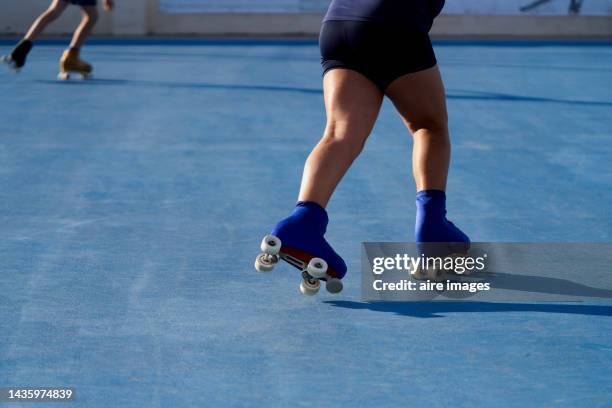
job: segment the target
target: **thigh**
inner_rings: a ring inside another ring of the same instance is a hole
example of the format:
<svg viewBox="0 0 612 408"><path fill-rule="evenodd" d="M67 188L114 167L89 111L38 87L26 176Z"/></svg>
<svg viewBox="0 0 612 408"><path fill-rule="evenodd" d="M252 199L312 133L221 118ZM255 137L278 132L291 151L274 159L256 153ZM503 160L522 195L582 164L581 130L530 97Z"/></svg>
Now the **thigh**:
<svg viewBox="0 0 612 408"><path fill-rule="evenodd" d="M98 16L98 11L96 6L94 5L81 5L81 7L83 14L91 18L97 18Z"/></svg>
<svg viewBox="0 0 612 408"><path fill-rule="evenodd" d="M339 68L328 71L324 77L324 95L328 126L328 131L332 131L338 136L355 138L364 140L370 133L376 121L384 96L381 90L370 80L358 72L348 69Z"/></svg>
<svg viewBox="0 0 612 408"><path fill-rule="evenodd" d="M386 35L385 25L378 23L355 21L328 21L323 24L319 39L319 43L324 76L329 70L341 68L357 72L378 86L379 90L384 90L385 83L384 78L384 61L381 61L381 56L387 53L383 50L392 38Z"/></svg>
<svg viewBox="0 0 612 408"><path fill-rule="evenodd" d="M446 97L443 82L437 65L431 68L402 76L392 82L386 90L386 94L391 100L404 121L412 132L424 127L446 127L447 120Z"/></svg>
<svg viewBox="0 0 612 408"><path fill-rule="evenodd" d="M432 45L427 33L399 25L386 25L379 22L344 21L328 21L323 24L320 35L319 42L324 73L332 69L343 68L358 72L373 82L384 92L392 82L403 75L428 69L436 65L436 60Z"/></svg>
<svg viewBox="0 0 612 408"><path fill-rule="evenodd" d="M68 2L65 0L53 0L51 4L48 9L50 11L57 12L55 13L60 13L65 10L65 9L68 5Z"/></svg>

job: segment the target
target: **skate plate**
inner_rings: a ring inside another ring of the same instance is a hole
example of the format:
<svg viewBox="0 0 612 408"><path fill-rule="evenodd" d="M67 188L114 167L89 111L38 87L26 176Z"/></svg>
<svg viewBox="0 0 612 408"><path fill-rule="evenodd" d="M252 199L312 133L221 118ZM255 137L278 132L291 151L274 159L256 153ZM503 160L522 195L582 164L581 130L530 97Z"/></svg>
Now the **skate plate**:
<svg viewBox="0 0 612 408"><path fill-rule="evenodd" d="M261 246L261 252L257 257L255 261L255 269L261 272L270 272L278 262L281 260L301 271L301 275L300 292L305 295L311 296L317 293L320 289L321 281L325 281L327 291L331 293L339 293L343 287L342 281L328 273L328 265L323 259L314 257L300 251L294 250L290 248L283 248L280 239L272 235L266 235L262 241ZM308 259L307 263L304 259Z"/></svg>
<svg viewBox="0 0 612 408"><path fill-rule="evenodd" d="M431 268L424 268L420 267L410 273L413 279L418 280L430 280L434 282L441 282L449 278L454 277L467 276L471 273L467 271L463 273L458 273L453 270L447 271L443 269ZM446 256L447 257L455 258L468 256L465 254L454 253Z"/></svg>
<svg viewBox="0 0 612 408"><path fill-rule="evenodd" d="M20 72L20 68L16 66L15 62L13 61L9 55L5 55L5 56L0 57L0 60L5 66L9 71L16 73Z"/></svg>
<svg viewBox="0 0 612 408"><path fill-rule="evenodd" d="M75 74L81 80L86 80L91 78L92 74L91 73L81 72L67 71L69 72L60 72L58 75L58 80L62 81L66 81L70 80Z"/></svg>

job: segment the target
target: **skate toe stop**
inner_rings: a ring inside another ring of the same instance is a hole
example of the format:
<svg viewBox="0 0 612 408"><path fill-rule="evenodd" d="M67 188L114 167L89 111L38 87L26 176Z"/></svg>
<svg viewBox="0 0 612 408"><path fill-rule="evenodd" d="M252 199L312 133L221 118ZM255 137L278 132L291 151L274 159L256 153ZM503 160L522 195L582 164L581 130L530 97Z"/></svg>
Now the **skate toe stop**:
<svg viewBox="0 0 612 408"><path fill-rule="evenodd" d="M326 290L330 293L335 294L341 292L343 288L343 284L341 280L337 278L329 278L327 281L326 286Z"/></svg>

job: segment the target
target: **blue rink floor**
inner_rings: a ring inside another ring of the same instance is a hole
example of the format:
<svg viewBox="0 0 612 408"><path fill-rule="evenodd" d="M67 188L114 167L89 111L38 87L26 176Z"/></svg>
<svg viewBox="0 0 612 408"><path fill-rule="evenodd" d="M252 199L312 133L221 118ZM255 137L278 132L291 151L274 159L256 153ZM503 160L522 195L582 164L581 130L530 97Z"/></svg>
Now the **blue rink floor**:
<svg viewBox="0 0 612 408"><path fill-rule="evenodd" d="M314 42L165 41L93 42L82 53L95 67L95 80L60 83L55 78L63 41L37 44L24 71L18 76L0 73L0 386L75 386L78 400L70 407L362 407L611 407L612 303L363 303L360 299L360 241L408 241L413 239L414 187L410 172L410 137L388 102L365 150L342 183L329 208L331 220L327 237L350 266L343 294L305 298L298 293L298 272L284 264L267 276L254 271L253 262L263 235L291 210L298 191L303 162L323 131L324 119L318 49ZM516 242L610 242L612 238L612 44L480 43L437 43L436 49L447 87L454 156L449 180L449 217L477 241ZM2 41L0 53L8 53L13 42Z"/></svg>

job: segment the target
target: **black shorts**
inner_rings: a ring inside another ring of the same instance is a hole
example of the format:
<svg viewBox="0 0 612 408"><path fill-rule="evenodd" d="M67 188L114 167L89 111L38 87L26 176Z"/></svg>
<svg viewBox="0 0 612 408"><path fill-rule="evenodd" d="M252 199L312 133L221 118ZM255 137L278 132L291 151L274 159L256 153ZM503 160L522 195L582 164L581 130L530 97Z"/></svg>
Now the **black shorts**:
<svg viewBox="0 0 612 408"><path fill-rule="evenodd" d="M333 69L342 68L357 71L372 81L383 91L396 79L406 74L417 72L433 67L437 63L429 35L423 32L409 30L399 25L389 25L378 22L371 22L331 20L323 23L320 34L319 43L324 74Z"/></svg>
<svg viewBox="0 0 612 408"><path fill-rule="evenodd" d="M72 4L82 6L96 6L97 4L97 0L65 0L63 1L67 1Z"/></svg>

